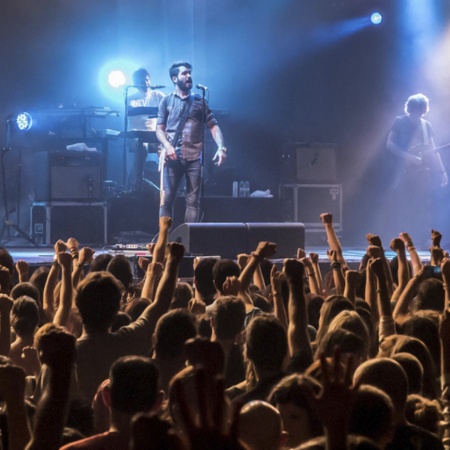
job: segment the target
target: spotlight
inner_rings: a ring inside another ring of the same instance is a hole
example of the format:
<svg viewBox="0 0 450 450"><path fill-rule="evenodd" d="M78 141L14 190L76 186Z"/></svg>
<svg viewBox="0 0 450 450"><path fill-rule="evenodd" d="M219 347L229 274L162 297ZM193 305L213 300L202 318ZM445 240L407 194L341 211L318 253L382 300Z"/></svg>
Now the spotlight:
<svg viewBox="0 0 450 450"><path fill-rule="evenodd" d="M18 130L21 131L27 131L31 129L33 123L32 118L30 114L26 112L21 112L16 116L15 121Z"/></svg>
<svg viewBox="0 0 450 450"><path fill-rule="evenodd" d="M122 71L118 70L114 70L109 73L108 78L108 82L112 87L117 88L125 85L126 83L126 79L125 75Z"/></svg>
<svg viewBox="0 0 450 450"><path fill-rule="evenodd" d="M375 12L371 14L371 18L370 19L372 23L372 24L377 25L381 24L383 18L380 12Z"/></svg>

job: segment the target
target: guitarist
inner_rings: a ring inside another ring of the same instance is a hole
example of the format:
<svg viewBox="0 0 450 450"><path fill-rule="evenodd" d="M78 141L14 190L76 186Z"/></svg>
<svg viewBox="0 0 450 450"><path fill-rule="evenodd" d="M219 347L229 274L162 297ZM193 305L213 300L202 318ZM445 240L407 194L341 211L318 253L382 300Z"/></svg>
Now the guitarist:
<svg viewBox="0 0 450 450"><path fill-rule="evenodd" d="M227 154L222 133L215 118L208 105L200 95L190 94L193 86L191 63L185 62L174 62L169 69L169 74L175 86L175 91L163 99L159 105L156 134L163 147L161 158L164 162L160 211L160 216L173 217L173 208L178 186L184 175L186 179L186 210L185 223L197 222L199 218L199 204L201 187L202 167L202 151L204 135L203 128L206 123L218 148L213 159L219 166L225 161Z"/></svg>
<svg viewBox="0 0 450 450"><path fill-rule="evenodd" d="M419 93L409 97L404 107L405 115L396 117L388 135L387 148L395 155L401 159L402 167L400 177L395 187L397 213L401 216L402 222L400 231L408 231L428 235L431 227L431 213L432 181L436 179L442 188L448 185L448 177L439 153L435 149L432 125L423 118L429 110L429 99L424 95Z"/></svg>

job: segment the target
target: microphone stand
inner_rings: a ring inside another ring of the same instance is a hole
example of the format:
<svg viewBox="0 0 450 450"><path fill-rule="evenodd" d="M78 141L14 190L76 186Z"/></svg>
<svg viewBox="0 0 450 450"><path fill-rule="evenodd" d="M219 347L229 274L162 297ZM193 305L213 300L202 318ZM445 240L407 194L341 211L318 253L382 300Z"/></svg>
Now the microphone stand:
<svg viewBox="0 0 450 450"><path fill-rule="evenodd" d="M130 86L125 86L125 101L124 124L124 130L123 153L123 184L125 190L127 186L127 143L128 121L128 90Z"/></svg>
<svg viewBox="0 0 450 450"><path fill-rule="evenodd" d="M200 203L200 216L197 221L202 222L204 217L204 184L205 186L204 177L205 153L205 99L206 89L202 89L202 113L201 117L202 129L202 135L201 133L202 138L201 155L201 180Z"/></svg>

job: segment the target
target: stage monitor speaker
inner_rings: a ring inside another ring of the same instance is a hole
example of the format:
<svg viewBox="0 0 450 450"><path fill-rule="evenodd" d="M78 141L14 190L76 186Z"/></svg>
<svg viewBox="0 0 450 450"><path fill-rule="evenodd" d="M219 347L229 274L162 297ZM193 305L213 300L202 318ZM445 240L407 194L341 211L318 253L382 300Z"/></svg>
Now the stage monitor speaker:
<svg viewBox="0 0 450 450"><path fill-rule="evenodd" d="M101 200L103 195L102 176L102 154L99 152L89 152L62 151L60 152L38 152L35 156L35 178L34 182L35 190L35 201L96 201Z"/></svg>
<svg viewBox="0 0 450 450"><path fill-rule="evenodd" d="M183 244L187 253L193 255L219 255L224 258L236 259L238 253L245 252L248 247L248 231L247 226L243 223L184 223L173 230L169 237L169 241L174 242L179 242Z"/></svg>
<svg viewBox="0 0 450 450"><path fill-rule="evenodd" d="M336 182L337 178L337 168L336 160L337 144L331 143L310 143L296 142L283 145L282 162L283 177L285 183L313 183Z"/></svg>
<svg viewBox="0 0 450 450"><path fill-rule="evenodd" d="M184 223L173 230L169 237L170 241L180 242L184 245L187 253L191 255L219 255L223 258L235 259L239 253L249 253L255 249L260 241L269 241L277 243L277 252L275 257L295 257L298 246L304 248L305 236L304 226L300 223Z"/></svg>
<svg viewBox="0 0 450 450"><path fill-rule="evenodd" d="M247 252L253 251L261 241L269 241L277 244L277 251L273 258L295 258L297 253L297 248L305 248L305 228L303 223L272 223L247 223L249 235Z"/></svg>

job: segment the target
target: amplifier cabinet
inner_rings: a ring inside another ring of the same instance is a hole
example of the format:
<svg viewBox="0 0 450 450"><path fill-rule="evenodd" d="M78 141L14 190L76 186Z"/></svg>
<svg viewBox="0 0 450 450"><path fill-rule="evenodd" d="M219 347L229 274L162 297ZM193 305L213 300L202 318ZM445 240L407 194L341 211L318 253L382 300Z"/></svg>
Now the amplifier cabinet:
<svg viewBox="0 0 450 450"><path fill-rule="evenodd" d="M35 201L89 201L89 202L101 200L103 195L102 156L101 152L86 151L82 152L74 151L63 151L59 152L39 152L34 155L34 177Z"/></svg>
<svg viewBox="0 0 450 450"><path fill-rule="evenodd" d="M35 242L39 245L52 245L59 239L66 240L70 237L75 237L82 245L93 244L99 245L107 243L107 204L104 202L95 202L91 203L81 202L35 202L31 205L30 212L30 235Z"/></svg>
<svg viewBox="0 0 450 450"><path fill-rule="evenodd" d="M302 222L305 226L305 232L324 232L324 227L320 219L320 214L327 212L333 214L333 223L335 231L339 232L343 231L343 205L342 184L283 184L281 190L281 197L285 200L287 220L295 222Z"/></svg>

